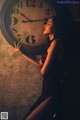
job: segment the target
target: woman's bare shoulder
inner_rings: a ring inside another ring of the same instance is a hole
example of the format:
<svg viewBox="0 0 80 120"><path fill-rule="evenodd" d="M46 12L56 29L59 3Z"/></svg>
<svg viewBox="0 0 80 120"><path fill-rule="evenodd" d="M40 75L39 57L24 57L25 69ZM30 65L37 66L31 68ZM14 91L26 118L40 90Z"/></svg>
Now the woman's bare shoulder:
<svg viewBox="0 0 80 120"><path fill-rule="evenodd" d="M54 39L51 43L48 49L47 48L47 52L53 51L57 45L58 42L57 39Z"/></svg>

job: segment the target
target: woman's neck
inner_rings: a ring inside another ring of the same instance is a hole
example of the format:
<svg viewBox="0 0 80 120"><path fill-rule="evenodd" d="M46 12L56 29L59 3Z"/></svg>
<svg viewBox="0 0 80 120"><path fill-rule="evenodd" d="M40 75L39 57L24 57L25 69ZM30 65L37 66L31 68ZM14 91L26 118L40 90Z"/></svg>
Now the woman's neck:
<svg viewBox="0 0 80 120"><path fill-rule="evenodd" d="M49 34L50 41L54 39L54 34Z"/></svg>

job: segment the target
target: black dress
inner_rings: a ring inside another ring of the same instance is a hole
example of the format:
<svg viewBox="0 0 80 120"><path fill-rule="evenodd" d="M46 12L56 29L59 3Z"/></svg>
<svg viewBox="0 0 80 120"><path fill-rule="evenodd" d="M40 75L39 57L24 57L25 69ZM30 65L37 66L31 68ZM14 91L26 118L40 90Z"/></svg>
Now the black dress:
<svg viewBox="0 0 80 120"><path fill-rule="evenodd" d="M51 64L50 65L50 66L46 74L46 75L43 76L42 92L40 96L34 104L30 109L29 111L25 117L25 119L27 115L28 115L42 102L47 98L50 96L54 97L53 98L53 102L54 101L52 105L51 109L46 109L45 113L42 115L36 118L36 120L53 120L53 118L54 114L59 112L60 106L60 88L61 90L60 85L61 71L62 73L61 69L62 65L62 61L58 59L53 59ZM42 56L42 62L44 63L47 56L47 52L43 55ZM51 43L50 41L50 43L49 46Z"/></svg>

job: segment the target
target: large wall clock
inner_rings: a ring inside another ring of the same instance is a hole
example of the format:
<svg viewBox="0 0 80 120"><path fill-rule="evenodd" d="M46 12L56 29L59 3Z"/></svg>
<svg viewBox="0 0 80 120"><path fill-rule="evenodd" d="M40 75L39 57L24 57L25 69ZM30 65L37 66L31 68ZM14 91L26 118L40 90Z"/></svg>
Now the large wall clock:
<svg viewBox="0 0 80 120"><path fill-rule="evenodd" d="M20 42L22 44L21 51L29 53L40 54L41 54L42 51L45 51L45 47L44 47L48 41L46 38L48 37L42 34L44 28L44 24L47 20L49 18L55 15L56 15L54 10L52 6L45 0L6 0L1 10L0 17L0 24L2 32L4 36L9 43L10 44L14 47L14 40L16 43Z"/></svg>

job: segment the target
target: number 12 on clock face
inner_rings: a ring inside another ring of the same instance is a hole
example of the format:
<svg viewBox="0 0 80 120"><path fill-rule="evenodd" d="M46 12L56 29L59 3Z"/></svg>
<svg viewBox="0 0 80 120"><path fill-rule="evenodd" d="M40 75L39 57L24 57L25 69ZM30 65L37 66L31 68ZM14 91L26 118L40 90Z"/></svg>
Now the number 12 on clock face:
<svg viewBox="0 0 80 120"><path fill-rule="evenodd" d="M42 0L41 0L37 2L37 0L22 0L18 2L17 7L23 7L24 1L26 3L26 7L36 7L37 6L41 8L43 7L43 3Z"/></svg>

